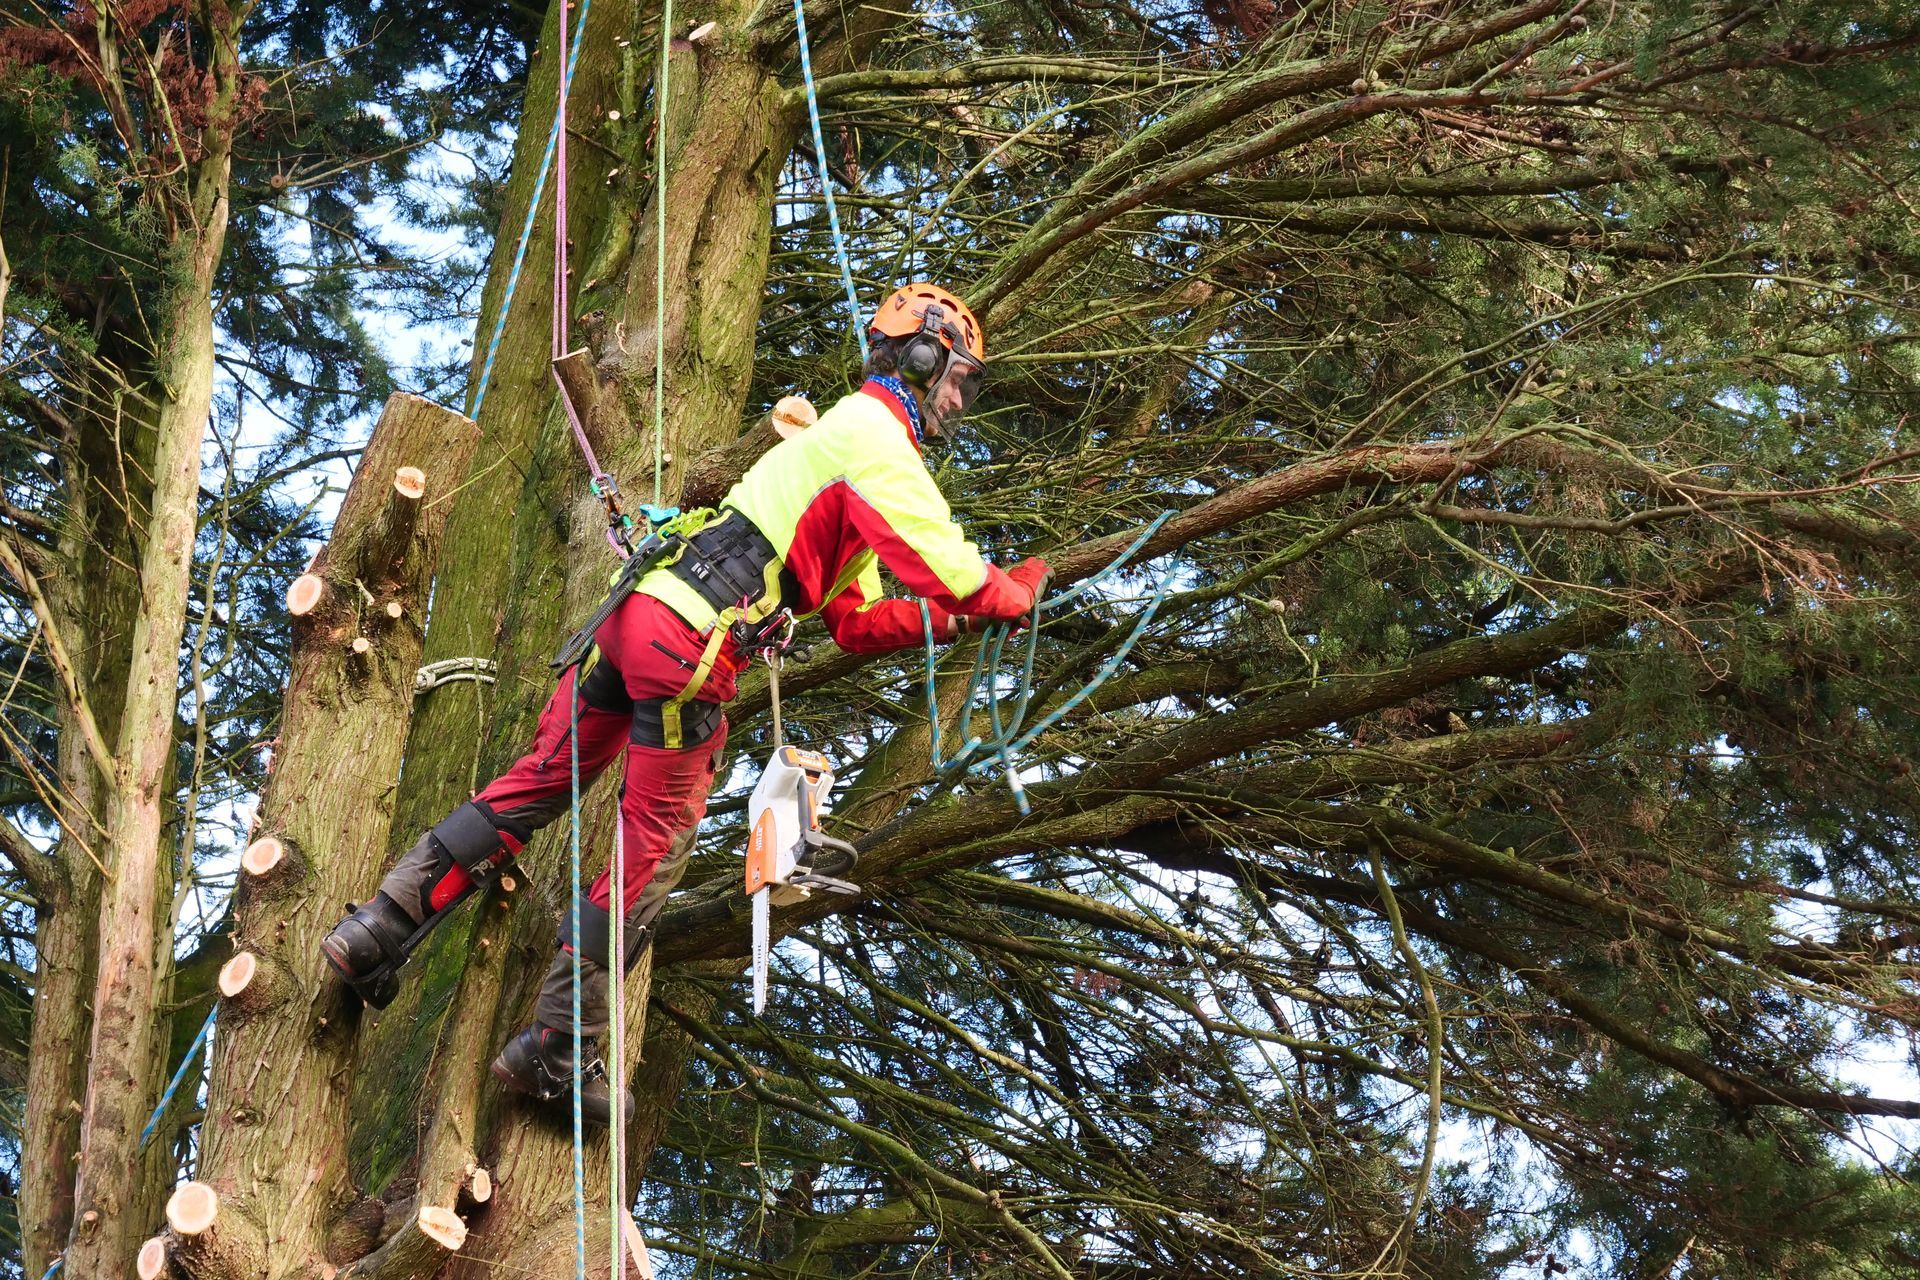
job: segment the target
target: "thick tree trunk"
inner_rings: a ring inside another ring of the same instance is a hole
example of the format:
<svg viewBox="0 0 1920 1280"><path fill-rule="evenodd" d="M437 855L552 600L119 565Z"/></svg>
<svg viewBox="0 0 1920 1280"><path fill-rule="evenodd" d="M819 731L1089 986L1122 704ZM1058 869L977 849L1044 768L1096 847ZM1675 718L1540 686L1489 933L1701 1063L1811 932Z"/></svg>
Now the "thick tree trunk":
<svg viewBox="0 0 1920 1280"><path fill-rule="evenodd" d="M241 1239L270 1232L277 1266L316 1270L325 1265L328 1233L353 1196L346 1159L348 1077L357 1004L333 977L317 949L343 902L369 893L384 867L392 800L423 638L416 620L424 614L448 507L433 498L454 491L478 439L470 420L415 397L396 394L387 404L336 521L333 538L302 581L318 584L315 604L297 619L294 661L275 772L260 809L262 839L278 840L280 857L258 856L241 876L234 912L235 962L229 965L197 1176L219 1197L222 1230ZM241 1280L222 1260L242 1255L197 1245L175 1248L175 1263L190 1275ZM425 473L425 493L395 478L407 466ZM403 606L397 621L385 607L391 601Z"/></svg>
<svg viewBox="0 0 1920 1280"><path fill-rule="evenodd" d="M720 34L696 47L678 43L671 62L672 91L665 116L668 156L666 400L662 417L662 492L670 502L678 490L681 460L735 439L743 416L771 229L773 184L795 128L772 70L758 60L744 27L749 6L731 3L714 15ZM624 241L633 214L615 214L595 238L592 272L626 262L589 330L600 403L587 407L599 423L632 424L594 441L602 461L625 483L631 501L653 494L656 243L649 190L631 193L646 204L629 256ZM484 1274L489 1263L518 1274L559 1275L570 1273L573 1191L570 1131L511 1110L504 1114L493 1165L512 1173L503 1181L501 1203L477 1225L456 1274ZM553 568L565 573L564 613L521 592L501 660L502 679L525 691L501 701L498 724L521 734L547 689L546 659L561 629L603 593L611 558L597 551L603 519L574 458L563 458L564 468L540 496L544 508L569 510L570 549L555 548ZM532 979L551 947L552 922L565 893L564 838L536 850L529 869L549 893L550 910L527 924L520 980L505 983L509 1013L498 1032L523 1019ZM594 1257L604 1254L607 1164L604 1141L590 1143L587 1176L597 1220L588 1231ZM591 875L611 847L611 785L597 796L582 834ZM648 984L644 967L634 973L628 1000L630 1021L643 1010ZM643 1109L670 1105L680 1080L654 1082L665 1094L642 1103ZM637 1024L627 1038L631 1057L645 1034ZM603 294L587 291L590 308ZM478 1003L463 991L463 1008ZM641 1163L651 1149L631 1153Z"/></svg>
<svg viewBox="0 0 1920 1280"><path fill-rule="evenodd" d="M497 686L450 685L427 696L410 736L395 821L402 844L469 795L518 752L553 679L546 662L565 629L602 593L614 559L604 551L604 517L556 404L547 355L551 215L540 214L477 421L485 444L450 518L427 656L496 658ZM483 1063L524 1016L567 895L564 830L546 834L522 856L530 889L509 913L487 904L434 935L410 969L399 1000L361 1037L354 1082L352 1169L364 1192L376 1195L410 1173L425 1204L475 1160L499 1172L498 1193L473 1223L452 1273L570 1274L573 1194L570 1127L491 1089ZM675 42L668 109L667 398L662 410L662 492L671 502L687 461L740 436L771 233L773 188L804 116L757 49L744 2L711 14L718 31L699 45ZM653 13L614 2L594 6L572 91L572 228L580 334L591 356L591 417L601 461L623 482L629 506L652 496L655 263L647 77L655 67ZM492 337L505 277L550 125L557 69L543 57L534 69L496 261L475 349L476 380ZM642 1168L677 1094L685 1049L658 1042L641 1108L656 1121L640 1127L630 1155ZM583 842L591 875L610 848L611 785L590 805ZM628 993L629 1021L640 1022L649 987L643 966ZM600 1140L589 1145L588 1184L605 1187L606 1151ZM869 43L886 15L859 10L855 43ZM828 66L850 57L845 41L815 53ZM557 49L551 13L541 51ZM627 1043L636 1052L647 1032L637 1024Z"/></svg>
<svg viewBox="0 0 1920 1280"><path fill-rule="evenodd" d="M482 441L448 519L424 660L467 657L498 658L507 627L533 626L524 643L531 652L557 640L558 596L567 551L548 512L555 483L578 483L577 462L556 414L549 362L553 226L550 176L476 420ZM377 1194L415 1159L425 1135L421 1119L439 1110L423 1106L429 1066L439 1062L470 1079L440 1082L469 1124L485 1060L455 1063L439 1045L446 1008L459 1007L478 1025L463 1028L487 1057L498 1044L493 1012L509 946L523 972L551 942L551 917L544 905L511 914L512 936L478 912L460 916L425 940L393 1005L362 1030L355 1077L353 1167L362 1188ZM499 671L499 685L456 682L420 696L407 743L403 779L396 799L392 856L512 760L550 677L538 662L530 671ZM610 218L616 191L607 178L617 162L602 151L636 129L632 76L635 51L617 43L633 33L637 9L625 0L601 0L592 7L569 98L575 140L569 185L575 241ZM472 379L479 387L541 157L551 130L558 79L557 5L551 7L531 70L506 203L478 327ZM489 971L461 975L469 955L485 957ZM549 612L538 622L520 622L518 610L544 607ZM483 927L497 934L486 949L476 945ZM496 702L513 708L494 729ZM466 984L450 1002L446 991L455 981ZM595 532L590 556L606 546Z"/></svg>

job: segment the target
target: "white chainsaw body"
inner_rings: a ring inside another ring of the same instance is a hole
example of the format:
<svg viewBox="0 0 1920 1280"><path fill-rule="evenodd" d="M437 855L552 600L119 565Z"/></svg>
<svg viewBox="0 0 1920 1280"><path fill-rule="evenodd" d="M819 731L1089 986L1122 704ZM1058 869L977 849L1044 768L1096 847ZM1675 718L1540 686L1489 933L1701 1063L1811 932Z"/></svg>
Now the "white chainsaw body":
<svg viewBox="0 0 1920 1280"><path fill-rule="evenodd" d="M819 825L835 775L826 756L786 744L774 750L749 801L750 840L747 853L744 888L752 899L752 948L754 1013L764 1009L770 956L771 908L801 902L818 890L841 894L858 894L857 886L813 871L813 854L823 848L839 850L852 859L858 856L849 844L826 836Z"/></svg>

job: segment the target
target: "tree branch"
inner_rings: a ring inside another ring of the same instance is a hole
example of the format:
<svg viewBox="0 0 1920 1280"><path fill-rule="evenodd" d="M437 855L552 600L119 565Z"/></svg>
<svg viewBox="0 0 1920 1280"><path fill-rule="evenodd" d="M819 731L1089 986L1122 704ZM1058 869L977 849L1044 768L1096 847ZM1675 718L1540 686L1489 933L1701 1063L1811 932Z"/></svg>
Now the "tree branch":
<svg viewBox="0 0 1920 1280"><path fill-rule="evenodd" d="M26 883L31 894L43 908L57 901L65 878L57 860L35 848L12 822L0 817L0 853Z"/></svg>
<svg viewBox="0 0 1920 1280"><path fill-rule="evenodd" d="M117 776L117 764L100 731L82 685L79 672L64 641L62 624L36 579L14 547L11 536L0 529L0 566L26 590L30 604L46 639L49 658L53 665L75 723L95 765L103 777L111 779Z"/></svg>

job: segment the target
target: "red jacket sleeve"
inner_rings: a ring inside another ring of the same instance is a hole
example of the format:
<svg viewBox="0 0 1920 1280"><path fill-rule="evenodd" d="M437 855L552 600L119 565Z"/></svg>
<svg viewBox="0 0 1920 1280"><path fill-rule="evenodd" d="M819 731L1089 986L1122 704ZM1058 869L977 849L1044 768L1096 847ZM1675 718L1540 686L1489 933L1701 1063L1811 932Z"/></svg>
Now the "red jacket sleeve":
<svg viewBox="0 0 1920 1280"><path fill-rule="evenodd" d="M875 654L917 647L924 643L925 632L918 600L881 598L876 590L874 599L867 599L866 588L877 587L877 574L864 573L821 608L821 615L837 646L850 653ZM948 639L950 613L935 602L928 602L936 642Z"/></svg>

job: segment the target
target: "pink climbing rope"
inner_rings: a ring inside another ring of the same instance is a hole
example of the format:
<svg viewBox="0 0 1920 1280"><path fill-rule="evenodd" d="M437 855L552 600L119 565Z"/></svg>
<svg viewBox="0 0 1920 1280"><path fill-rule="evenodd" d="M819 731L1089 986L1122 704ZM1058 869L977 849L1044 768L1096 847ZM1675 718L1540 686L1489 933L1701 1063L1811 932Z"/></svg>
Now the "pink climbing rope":
<svg viewBox="0 0 1920 1280"><path fill-rule="evenodd" d="M568 45L568 24L564 12L558 25L558 60L563 72L556 103L555 146L553 308L551 330L552 375L560 393L559 397L574 437L590 472L593 490L607 505L609 517L608 542L624 558L628 552L619 532L624 520L611 476L601 466L558 371L557 362L570 351L570 291L568 181L569 176L567 116L571 74Z"/></svg>

